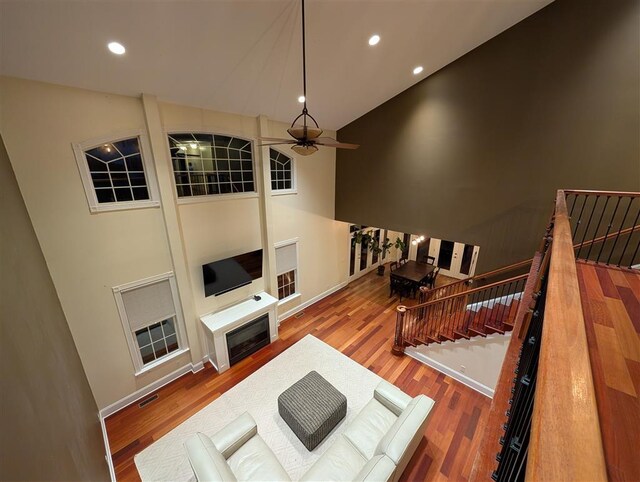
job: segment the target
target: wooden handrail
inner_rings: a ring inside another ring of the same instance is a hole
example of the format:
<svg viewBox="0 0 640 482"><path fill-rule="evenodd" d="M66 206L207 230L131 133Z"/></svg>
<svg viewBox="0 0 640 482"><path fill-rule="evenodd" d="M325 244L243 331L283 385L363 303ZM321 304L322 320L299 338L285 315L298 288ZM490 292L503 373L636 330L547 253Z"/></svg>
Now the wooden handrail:
<svg viewBox="0 0 640 482"><path fill-rule="evenodd" d="M540 355L526 475L526 481L585 480L593 481L607 481L607 476L592 374L591 370L571 232L564 191L557 192L554 230Z"/></svg>
<svg viewBox="0 0 640 482"><path fill-rule="evenodd" d="M525 260L500 268L472 277L474 279L484 279L499 273L504 272L510 271L514 269L530 265L534 258L529 259Z"/></svg>
<svg viewBox="0 0 640 482"><path fill-rule="evenodd" d="M604 236L603 236L579 243L574 244L572 248L576 249L580 247L588 246L591 244L595 244L620 235L624 235L632 232L636 230L636 229L640 229L640 225L636 225L634 226L610 233Z"/></svg>
<svg viewBox="0 0 640 482"><path fill-rule="evenodd" d="M603 195L623 197L640 197L640 192L611 191L584 190L578 190L564 189L563 192L565 196L570 194L574 194L595 195Z"/></svg>
<svg viewBox="0 0 640 482"><path fill-rule="evenodd" d="M462 292L453 294L445 297L419 304L407 307L401 305L397 307L398 309L402 307L408 311L411 311L447 301L454 298L471 295L477 292L523 279L528 278L528 273L503 280Z"/></svg>

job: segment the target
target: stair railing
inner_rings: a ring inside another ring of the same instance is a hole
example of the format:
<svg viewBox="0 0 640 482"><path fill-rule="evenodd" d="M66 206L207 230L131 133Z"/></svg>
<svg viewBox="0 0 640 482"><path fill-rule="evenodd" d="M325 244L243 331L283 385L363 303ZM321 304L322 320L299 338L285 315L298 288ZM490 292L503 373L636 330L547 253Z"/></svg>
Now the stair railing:
<svg viewBox="0 0 640 482"><path fill-rule="evenodd" d="M576 259L625 268L629 268L640 263L640 198L640 193L635 192L588 191L584 190L565 190L564 193Z"/></svg>
<svg viewBox="0 0 640 482"><path fill-rule="evenodd" d="M524 274L507 279L409 307L402 305L397 307L397 317L396 332L392 352L398 355L403 354L407 345L415 345L469 337L468 333L483 335L496 332L504 332L502 324L512 324L516 309L512 305L521 296L529 274Z"/></svg>
<svg viewBox="0 0 640 482"><path fill-rule="evenodd" d="M420 291L420 295L418 299L419 303L424 303L430 301L444 298L453 295L467 291L475 287L480 287L489 280L503 274L523 270L528 271L533 259L528 259L505 266L494 270L469 277L435 288L429 289L425 287L421 287Z"/></svg>

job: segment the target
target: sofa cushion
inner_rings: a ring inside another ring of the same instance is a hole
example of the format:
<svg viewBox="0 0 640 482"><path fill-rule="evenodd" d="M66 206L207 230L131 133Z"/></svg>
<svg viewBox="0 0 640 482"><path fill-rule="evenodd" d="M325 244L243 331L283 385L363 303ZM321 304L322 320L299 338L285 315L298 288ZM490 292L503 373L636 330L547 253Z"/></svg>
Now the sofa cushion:
<svg viewBox="0 0 640 482"><path fill-rule="evenodd" d="M353 480L355 482L385 482L392 479L393 476L396 469L396 466L391 459L383 455L377 455L368 461Z"/></svg>
<svg viewBox="0 0 640 482"><path fill-rule="evenodd" d="M344 431L343 434L362 454L367 460L373 457L376 448L379 442L391 427L397 419L396 415L376 399L371 399Z"/></svg>
<svg viewBox="0 0 640 482"><path fill-rule="evenodd" d="M339 435L334 442L302 477L299 482L316 481L328 482L337 481L351 481L355 479L367 462L360 452L356 449L346 437Z"/></svg>
<svg viewBox="0 0 640 482"><path fill-rule="evenodd" d="M423 435L428 416L435 402L431 399L423 395L420 395L411 401L407 407L380 441L375 451L376 455L386 455L399 467L402 460L406 466L405 453L410 457L413 453Z"/></svg>
<svg viewBox="0 0 640 482"><path fill-rule="evenodd" d="M257 434L257 426L254 419L248 412L245 412L228 424L211 437L211 439L216 447L222 454L227 459L240 447Z"/></svg>
<svg viewBox="0 0 640 482"><path fill-rule="evenodd" d="M387 408L393 412L396 416L400 416L413 398L404 392L397 387L383 380L382 380L374 390L374 398L384 405Z"/></svg>
<svg viewBox="0 0 640 482"><path fill-rule="evenodd" d="M255 435L235 451L227 460L228 463L236 478L240 481L290 481L289 476L271 450L259 435Z"/></svg>
<svg viewBox="0 0 640 482"><path fill-rule="evenodd" d="M217 449L210 438L204 434L200 433L196 433L185 441L185 446L189 461L196 477L199 482L224 482L228 481L233 482L237 480L223 456Z"/></svg>

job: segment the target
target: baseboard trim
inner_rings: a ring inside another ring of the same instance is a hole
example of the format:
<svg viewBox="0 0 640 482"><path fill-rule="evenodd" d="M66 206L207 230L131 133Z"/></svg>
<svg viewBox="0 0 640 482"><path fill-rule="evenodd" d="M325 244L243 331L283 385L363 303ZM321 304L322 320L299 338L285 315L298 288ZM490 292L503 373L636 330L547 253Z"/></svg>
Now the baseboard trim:
<svg viewBox="0 0 640 482"><path fill-rule="evenodd" d="M189 363L169 374L142 388L102 409L98 411L98 416L102 431L106 454L105 456L108 466L112 482L116 482L115 471L111 455L109 442L106 429L105 418L121 410L131 404L170 383L186 373L190 372L195 373L203 369L205 360L194 364Z"/></svg>
<svg viewBox="0 0 640 482"><path fill-rule="evenodd" d="M495 391L487 386L478 382L462 373L455 370L421 353L416 352L406 348L405 354L456 380L474 390L492 399Z"/></svg>
<svg viewBox="0 0 640 482"><path fill-rule="evenodd" d="M341 289L347 286L348 281L344 281L320 294L314 297L278 316L278 322L290 317L303 310L309 306L319 301Z"/></svg>
<svg viewBox="0 0 640 482"><path fill-rule="evenodd" d="M152 392L157 390L190 371L195 373L203 368L203 363L202 361L195 364L189 363L178 369L142 388L104 408L99 411L99 417L103 419L119 411L129 405L146 396Z"/></svg>
<svg viewBox="0 0 640 482"><path fill-rule="evenodd" d="M110 477L112 482L116 482L115 470L112 459L110 451L110 446L105 425L104 418L99 416L99 420L101 427L106 452L105 457L108 466Z"/></svg>

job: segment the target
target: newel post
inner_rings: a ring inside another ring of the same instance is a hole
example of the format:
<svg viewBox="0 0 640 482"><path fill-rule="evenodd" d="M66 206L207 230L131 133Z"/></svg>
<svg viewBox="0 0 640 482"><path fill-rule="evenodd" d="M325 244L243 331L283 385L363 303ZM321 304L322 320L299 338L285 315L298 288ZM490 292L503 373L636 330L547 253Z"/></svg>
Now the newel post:
<svg viewBox="0 0 640 482"><path fill-rule="evenodd" d="M397 314L396 329L395 331L394 344L391 351L393 355L400 356L404 355L404 342L403 338L404 318L407 309L404 305L400 305L396 308Z"/></svg>

